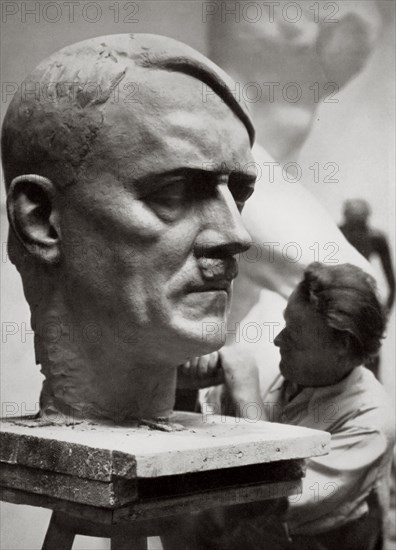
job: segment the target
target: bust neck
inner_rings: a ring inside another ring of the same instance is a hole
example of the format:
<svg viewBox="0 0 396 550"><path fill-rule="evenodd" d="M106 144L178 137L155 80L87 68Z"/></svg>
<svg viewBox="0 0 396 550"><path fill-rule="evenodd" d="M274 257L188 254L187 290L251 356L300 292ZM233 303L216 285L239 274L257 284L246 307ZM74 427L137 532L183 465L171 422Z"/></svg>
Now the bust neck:
<svg viewBox="0 0 396 550"><path fill-rule="evenodd" d="M59 290L54 290L50 296L42 300L32 312L32 324L35 334L36 361L41 364L41 369L45 378L40 401L40 412L42 416L60 416L68 422L74 419L107 419L117 422L125 422L143 418L164 418L171 414L174 403L177 371L176 366L166 366L146 363L141 357L141 353L134 353L134 345L118 339L116 334L98 320L92 320L87 313L82 322L81 311L76 315Z"/></svg>

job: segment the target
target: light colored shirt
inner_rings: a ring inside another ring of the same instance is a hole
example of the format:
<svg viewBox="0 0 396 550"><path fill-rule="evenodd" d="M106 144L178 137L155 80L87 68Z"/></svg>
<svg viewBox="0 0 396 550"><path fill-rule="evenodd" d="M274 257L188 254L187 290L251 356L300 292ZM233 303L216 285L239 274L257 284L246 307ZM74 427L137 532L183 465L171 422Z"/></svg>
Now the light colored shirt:
<svg viewBox="0 0 396 550"><path fill-rule="evenodd" d="M285 381L280 374L264 396L265 412L267 420L327 431L331 433L331 450L329 454L307 460L307 471L303 483L302 494L291 497L288 518L289 531L293 534L315 535L339 527L362 516L368 509L366 498L375 489L385 517L389 504L389 484L394 442L394 429L395 415L383 387L365 367L356 367L347 377L335 385L322 387L298 387Z"/></svg>

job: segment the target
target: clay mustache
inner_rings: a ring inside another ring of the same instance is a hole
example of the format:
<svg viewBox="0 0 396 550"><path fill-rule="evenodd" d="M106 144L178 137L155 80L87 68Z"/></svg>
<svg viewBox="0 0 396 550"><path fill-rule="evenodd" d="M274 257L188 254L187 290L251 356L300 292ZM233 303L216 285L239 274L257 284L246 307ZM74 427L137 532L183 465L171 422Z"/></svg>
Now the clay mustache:
<svg viewBox="0 0 396 550"><path fill-rule="evenodd" d="M226 258L200 258L198 262L200 270L204 283L199 285L193 286L191 291L222 290L229 290L232 280L238 275L238 264L235 257L230 257Z"/></svg>

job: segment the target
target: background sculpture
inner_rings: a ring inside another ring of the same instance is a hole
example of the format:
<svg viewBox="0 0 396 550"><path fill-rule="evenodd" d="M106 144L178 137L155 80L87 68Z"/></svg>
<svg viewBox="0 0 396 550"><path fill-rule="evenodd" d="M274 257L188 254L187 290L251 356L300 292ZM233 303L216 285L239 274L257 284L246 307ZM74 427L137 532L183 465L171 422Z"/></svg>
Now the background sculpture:
<svg viewBox="0 0 396 550"><path fill-rule="evenodd" d="M308 2L292 3L285 0L275 3L258 4L245 1L238 3L234 8L221 0L217 0L216 5L207 16L210 27L210 57L236 79L239 94L247 100L257 125L257 140L276 160L285 161L296 158L315 121L315 115L321 103L337 104L340 90L363 69L374 47L381 28L381 14L374 2L320 2L313 4ZM245 51L251 52L247 59Z"/></svg>

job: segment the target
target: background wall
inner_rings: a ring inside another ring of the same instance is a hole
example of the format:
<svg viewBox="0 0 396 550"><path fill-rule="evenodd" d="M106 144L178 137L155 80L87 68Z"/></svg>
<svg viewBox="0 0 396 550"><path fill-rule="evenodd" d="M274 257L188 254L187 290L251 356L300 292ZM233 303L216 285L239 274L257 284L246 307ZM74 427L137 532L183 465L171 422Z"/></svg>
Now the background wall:
<svg viewBox="0 0 396 550"><path fill-rule="evenodd" d="M395 215L393 155L394 147L394 4L392 0L381 2L382 28L378 43L363 71L336 95L340 102L333 104L320 103L309 135L300 152L299 163L306 174L312 174L308 167L315 163L335 162L339 167L339 182L332 184L315 183L306 176L304 183L330 211L336 221L340 220L341 205L344 199L357 196L368 199L373 209L372 222L390 236L394 246L394 223ZM58 10L54 11L46 0L25 2L4 0L1 4L2 11L1 64L2 95L1 112L2 117L11 98L11 92L40 61L54 51L70 43L97 35L126 32L151 32L172 36L206 53L210 50L208 35L210 17L202 17L215 3L196 1L152 1L134 2L101 0L96 2L85 0L77 2L72 20L65 2L58 0ZM36 410L41 381L40 369L34 364L33 339L29 331L29 312L24 300L19 276L8 260L6 252L7 226L2 185L1 215L2 319L1 393L3 415L18 410L22 415ZM50 514L42 509L2 505L0 547L4 550L32 550L41 547ZM389 338L383 350L383 376L392 395L394 386L394 369L393 342ZM80 549L108 548L107 541L78 537L74 547ZM137 6L138 11L132 16L137 22L122 22ZM23 14L24 6L31 10L36 8L36 15ZM394 334L394 314L388 331ZM56 22L47 22L60 14L61 18ZM249 59L251 52L246 50L242 53ZM378 11L373 11L373 18L378 19ZM115 21L118 9L120 22ZM152 541L153 549L159 543Z"/></svg>

